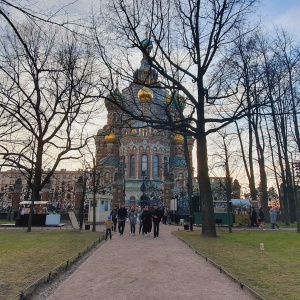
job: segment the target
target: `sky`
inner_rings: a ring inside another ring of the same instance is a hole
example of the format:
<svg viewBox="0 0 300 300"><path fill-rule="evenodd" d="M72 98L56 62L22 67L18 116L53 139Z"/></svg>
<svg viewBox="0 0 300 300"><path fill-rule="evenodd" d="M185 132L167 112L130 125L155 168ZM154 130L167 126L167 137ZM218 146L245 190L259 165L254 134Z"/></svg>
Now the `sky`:
<svg viewBox="0 0 300 300"><path fill-rule="evenodd" d="M271 29L274 25L283 27L292 34L300 37L300 0L259 0L261 4L257 4L257 16L261 16L264 21L265 27L269 28ZM57 15L63 15L66 9L74 16L78 15L78 17L85 15L86 16L90 15L91 8L93 4L97 7L100 3L102 4L107 0L38 0L40 1L29 0L30 1L35 2L38 7L42 7L45 12L45 8L48 8L52 6L61 8L63 4L64 5L71 3L70 6L64 8L59 11ZM17 0L15 1L19 2L28 3L28 0Z"/></svg>
<svg viewBox="0 0 300 300"><path fill-rule="evenodd" d="M266 27L271 28L275 26L279 26L284 28L291 34L300 37L300 0L261 0L261 5L259 9L259 15L260 13Z"/></svg>
<svg viewBox="0 0 300 300"><path fill-rule="evenodd" d="M288 31L291 35L300 40L300 0L260 0L255 11L255 15L262 20L265 28L271 31L274 26L282 27ZM58 16L63 16L66 9L71 15L71 16L79 19L82 17L89 17L92 5L96 7L101 3L101 6L107 0L38 0L40 1L32 0L14 0L17 2L26 3L30 2L35 3L36 6L45 8L43 9L46 14L47 8L54 7L58 8L68 4L73 3L58 11Z"/></svg>

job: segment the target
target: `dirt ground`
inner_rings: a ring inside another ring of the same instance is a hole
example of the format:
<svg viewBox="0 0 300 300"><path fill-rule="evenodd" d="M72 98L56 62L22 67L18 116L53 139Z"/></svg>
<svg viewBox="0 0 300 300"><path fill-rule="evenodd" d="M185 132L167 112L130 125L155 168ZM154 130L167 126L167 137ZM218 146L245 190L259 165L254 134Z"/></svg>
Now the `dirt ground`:
<svg viewBox="0 0 300 300"><path fill-rule="evenodd" d="M121 238L118 233L114 231L112 239L99 246L83 263L78 266L74 272L58 283L56 287L41 294L35 299L60 300L80 299L131 300L141 299L146 300L165 299L176 300L189 299L222 300L244 300L257 299L248 290L240 288L239 284L229 278L177 238L170 232L179 229L171 225L160 225L160 234L158 238L148 237L137 234L131 237L129 225L127 221L124 234Z"/></svg>

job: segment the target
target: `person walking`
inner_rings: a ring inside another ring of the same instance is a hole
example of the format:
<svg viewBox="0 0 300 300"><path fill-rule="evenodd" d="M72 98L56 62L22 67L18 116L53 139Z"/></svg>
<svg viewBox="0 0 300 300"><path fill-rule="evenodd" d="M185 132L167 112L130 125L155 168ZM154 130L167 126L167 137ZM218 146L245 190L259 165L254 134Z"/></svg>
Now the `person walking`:
<svg viewBox="0 0 300 300"><path fill-rule="evenodd" d="M157 238L159 235L159 225L162 217L162 213L161 212L158 208L157 204L154 204L154 209L152 213L153 226L154 238Z"/></svg>
<svg viewBox="0 0 300 300"><path fill-rule="evenodd" d="M134 205L132 205L129 212L128 216L129 222L130 220L131 231L131 235L134 236L135 236L135 230L137 218L137 213Z"/></svg>
<svg viewBox="0 0 300 300"><path fill-rule="evenodd" d="M118 229L121 237L122 236L123 236L124 231L125 227L125 223L127 218L127 211L125 207L124 203L122 203L120 209L119 208L117 216L118 220Z"/></svg>
<svg viewBox="0 0 300 300"><path fill-rule="evenodd" d="M143 211L141 207L142 206L139 206L137 214L139 222L139 234L141 234L142 227L143 225L142 220L141 216L142 218L142 213Z"/></svg>
<svg viewBox="0 0 300 300"><path fill-rule="evenodd" d="M113 221L111 219L113 218L109 215L107 219L104 224L106 229L106 236L105 240L107 240L109 234L110 237L110 241L112 238L112 233Z"/></svg>
<svg viewBox="0 0 300 300"><path fill-rule="evenodd" d="M272 227L272 229L275 229L275 225L278 229L280 229L277 223L277 211L273 208L271 208L269 214L270 212L270 220Z"/></svg>
<svg viewBox="0 0 300 300"><path fill-rule="evenodd" d="M168 215L168 224L171 225L172 223L172 217L173 213L172 210L169 210Z"/></svg>
<svg viewBox="0 0 300 300"><path fill-rule="evenodd" d="M256 211L254 207L252 207L251 220L251 226L254 227L257 225L257 215Z"/></svg>
<svg viewBox="0 0 300 300"><path fill-rule="evenodd" d="M265 220L265 216L263 211L261 207L259 210L260 229L264 230Z"/></svg>
<svg viewBox="0 0 300 300"><path fill-rule="evenodd" d="M114 208L111 212L110 215L111 215L113 224L113 228L114 232L116 232L117 224L118 207L116 204Z"/></svg>
<svg viewBox="0 0 300 300"><path fill-rule="evenodd" d="M142 213L141 217L143 225L143 235L146 236L150 236L150 233L152 229L152 214L148 206L147 205Z"/></svg>
<svg viewBox="0 0 300 300"><path fill-rule="evenodd" d="M166 224L167 222L168 213L168 209L169 208L165 207L163 209L162 215L163 214L162 220L163 218L163 224Z"/></svg>

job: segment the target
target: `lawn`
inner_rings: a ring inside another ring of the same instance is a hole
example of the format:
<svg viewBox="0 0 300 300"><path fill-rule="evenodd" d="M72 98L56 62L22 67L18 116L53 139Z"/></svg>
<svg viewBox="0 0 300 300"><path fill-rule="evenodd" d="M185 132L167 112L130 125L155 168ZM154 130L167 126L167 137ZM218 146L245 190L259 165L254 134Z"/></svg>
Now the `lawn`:
<svg viewBox="0 0 300 300"><path fill-rule="evenodd" d="M26 287L30 285L44 275L49 273L53 269L74 256L78 258L78 253L83 253L84 250L95 242L97 243L102 235L102 233L89 231L44 230L35 230L29 233L25 230L8 230L2 229L0 233L0 299L10 299L22 291Z"/></svg>
<svg viewBox="0 0 300 300"><path fill-rule="evenodd" d="M267 230L263 231L259 230L235 230L230 234L226 229L217 230L218 238L203 238L198 230L192 232L182 231L174 232L179 236L188 244L199 251L202 254L215 262L243 283L248 286L266 299L279 300L291 300L300 299L300 287L299 283L300 271L300 234L297 234L295 230ZM264 243L264 250L260 250L260 243Z"/></svg>

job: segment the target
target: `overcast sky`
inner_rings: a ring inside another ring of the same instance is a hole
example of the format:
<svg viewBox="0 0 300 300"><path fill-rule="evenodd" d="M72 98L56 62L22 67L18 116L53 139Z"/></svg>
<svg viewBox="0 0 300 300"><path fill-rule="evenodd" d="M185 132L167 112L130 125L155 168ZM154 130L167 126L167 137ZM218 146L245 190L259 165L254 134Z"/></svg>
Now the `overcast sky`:
<svg viewBox="0 0 300 300"><path fill-rule="evenodd" d="M257 16L261 16L263 21L264 21L265 27L271 28L275 25L276 26L281 26L288 30L291 33L299 37L300 37L300 0L260 0L262 4L258 5ZM79 18L83 16L88 16L91 10L93 4L97 7L101 3L102 6L107 0L45 0L38 0L40 1L35 1L37 6L42 7L44 11L47 7L49 8L52 4L56 7L62 7L62 5L67 5L68 3L72 3L67 9L69 13L73 16L78 16ZM58 15L64 15L64 9L59 11ZM25 0L17 0L24 3ZM27 4L29 0L26 0Z"/></svg>
<svg viewBox="0 0 300 300"><path fill-rule="evenodd" d="M274 26L281 26L288 30L291 33L300 37L300 0L262 0L262 5L260 11L262 17L265 22L266 26L270 27Z"/></svg>

